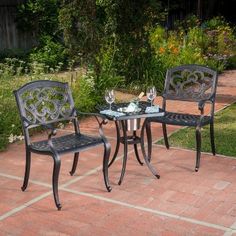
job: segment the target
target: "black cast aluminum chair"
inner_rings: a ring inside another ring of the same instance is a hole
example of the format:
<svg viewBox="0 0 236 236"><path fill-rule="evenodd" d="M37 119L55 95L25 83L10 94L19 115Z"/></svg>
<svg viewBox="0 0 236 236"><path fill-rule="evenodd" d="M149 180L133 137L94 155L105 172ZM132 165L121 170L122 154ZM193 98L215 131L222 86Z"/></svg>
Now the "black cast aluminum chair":
<svg viewBox="0 0 236 236"><path fill-rule="evenodd" d="M100 145L104 145L103 164L103 174L106 188L110 193L111 189L109 184L108 175L108 166L110 151L110 145L103 133L102 129L102 125L106 123L104 117L99 114L93 113L83 113L76 111L70 89L67 83L53 81L41 80L39 81L30 82L14 92L16 99L22 123L23 131L25 139L26 153L26 161L24 181L22 188L23 192L27 187L29 178L31 161L31 152L52 156L54 163L52 178L53 193L56 206L60 211L61 207L58 192L58 181L61 162L60 155L67 153L74 153L74 159L72 168L69 174L73 175L76 169L80 152L94 147ZM100 136L91 136L85 135L80 132L77 116L78 114L95 116L98 123ZM57 137L53 137L56 133L55 125L59 122L63 122L66 121L72 121L74 128L74 132L72 133ZM48 133L48 139L36 142L32 142L30 138L29 130L40 126L47 129Z"/></svg>
<svg viewBox="0 0 236 236"><path fill-rule="evenodd" d="M169 149L169 145L166 126L167 124L174 125L185 126L189 126L196 127L196 162L195 171L197 172L199 168L200 164L201 148L201 127L210 124L210 129L211 147L213 155L215 155L214 130L214 111L216 92L218 76L217 77L217 72L204 66L196 65L183 65L172 68L167 71L164 89L162 96L163 98L163 102L162 107L166 114L162 117L148 118L148 124L150 125L151 122L157 122L162 123L163 135L166 148ZM193 102L197 102L200 113L199 115L191 114L187 114L171 112L166 110L166 106L167 100L176 100ZM204 114L204 107L206 103L211 103L211 110L209 115Z"/></svg>

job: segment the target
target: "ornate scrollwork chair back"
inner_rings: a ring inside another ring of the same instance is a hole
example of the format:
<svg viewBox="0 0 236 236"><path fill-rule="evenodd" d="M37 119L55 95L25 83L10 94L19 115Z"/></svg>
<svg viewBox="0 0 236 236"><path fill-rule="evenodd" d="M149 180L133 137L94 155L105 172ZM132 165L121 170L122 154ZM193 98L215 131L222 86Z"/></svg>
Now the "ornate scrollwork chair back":
<svg viewBox="0 0 236 236"><path fill-rule="evenodd" d="M31 152L53 156L54 165L52 177L53 193L56 206L60 211L61 207L58 194L58 181L61 161L59 155L70 152L74 153L74 159L72 168L69 174L74 175L77 165L79 156L79 152L100 145L104 145L103 164L103 172L105 184L108 191L111 191L108 178L108 164L110 152L110 145L103 133L102 125L106 123L104 117L96 113L83 113L75 109L73 98L68 83L64 83L56 81L41 80L31 82L14 91L22 124L23 131L25 139L26 151L26 161L24 182L22 188L23 192L27 188L29 179L31 158ZM100 136L93 136L85 135L80 132L77 116L79 114L96 116L95 117L98 123ZM41 140L33 143L30 138L29 130L40 126L46 130L50 130L47 140ZM74 133L63 135L59 137L56 137L56 125L59 122L64 122L66 121L72 121L74 126Z"/></svg>
<svg viewBox="0 0 236 236"><path fill-rule="evenodd" d="M34 81L36 82L29 83L25 85L15 92L15 94L22 121L22 124L26 133L26 140L29 144L30 140L28 133L28 130L35 127L43 125L51 125L57 122L69 120L76 121L76 128L79 125L77 121L76 112L74 108L74 104L70 89L69 88L67 83L63 83L55 81Z"/></svg>
<svg viewBox="0 0 236 236"><path fill-rule="evenodd" d="M201 143L201 127L205 125L210 124L210 132L212 152L215 156L214 129L214 112L216 92L218 76L216 71L204 66L191 64L193 65L183 65L172 68L167 71L166 76L164 90L162 95L163 99L162 107L166 114L162 117L157 117L148 119L149 122L155 122L162 123L163 133L165 144L168 150L169 149L169 145L166 126L167 124L185 126L191 126L196 127L196 148L197 150L195 171L198 171L200 165ZM167 100L174 100L194 102L198 103L198 108L200 112L200 115L190 114L185 114L167 111L166 107L167 105ZM211 110L209 115L205 115L204 111L204 107L206 103L211 103Z"/></svg>
<svg viewBox="0 0 236 236"><path fill-rule="evenodd" d="M216 89L217 83L216 76L217 76L216 72L206 67L201 66L197 65L184 65L180 66L167 70L165 84L163 95L165 99L177 100L188 101L194 101L198 102L202 100L209 99L213 96L215 96Z"/></svg>

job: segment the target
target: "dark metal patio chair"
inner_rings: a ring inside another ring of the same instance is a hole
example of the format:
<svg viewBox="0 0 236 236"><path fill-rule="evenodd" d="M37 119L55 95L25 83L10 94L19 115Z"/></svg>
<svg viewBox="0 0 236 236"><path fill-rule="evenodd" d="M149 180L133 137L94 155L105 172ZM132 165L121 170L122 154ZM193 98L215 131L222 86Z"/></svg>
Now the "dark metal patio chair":
<svg viewBox="0 0 236 236"><path fill-rule="evenodd" d="M163 102L162 107L165 112L165 116L161 117L148 118L148 124L150 127L151 122L155 122L162 123L163 135L166 148L169 149L169 145L166 126L167 124L174 125L185 126L189 126L196 127L196 162L195 171L197 172L199 168L200 164L201 148L201 127L210 124L210 129L211 147L213 155L215 155L214 130L214 110L216 93L217 81L218 79L217 72L213 70L203 66L197 65L181 65L168 70L166 74L166 77L164 89L162 96L163 98ZM167 100L176 100L193 102L197 102L200 115L178 113L166 111ZM204 112L204 108L206 103L211 103L211 109L210 114L206 115Z"/></svg>
<svg viewBox="0 0 236 236"><path fill-rule="evenodd" d="M60 155L67 153L74 153L74 159L72 168L69 174L73 175L76 169L80 152L100 145L104 145L103 164L103 174L106 188L110 193L111 189L109 184L108 175L108 166L110 151L110 145L103 133L102 126L106 121L102 115L95 113L83 113L76 110L70 89L67 83L53 81L41 80L28 83L14 92L16 99L22 123L23 131L25 139L26 153L26 161L24 181L22 188L23 192L27 187L29 178L31 161L31 152L46 155L52 156L54 163L52 178L53 193L56 206L60 211L61 207L58 192L58 181L61 162ZM83 134L80 131L77 116L78 114L95 116L98 123L100 136L91 136ZM56 135L56 123L66 121L72 121L74 128L74 133L64 135L57 137L52 137ZM31 142L29 131L31 129L41 126L46 129L48 133L48 139L35 142Z"/></svg>

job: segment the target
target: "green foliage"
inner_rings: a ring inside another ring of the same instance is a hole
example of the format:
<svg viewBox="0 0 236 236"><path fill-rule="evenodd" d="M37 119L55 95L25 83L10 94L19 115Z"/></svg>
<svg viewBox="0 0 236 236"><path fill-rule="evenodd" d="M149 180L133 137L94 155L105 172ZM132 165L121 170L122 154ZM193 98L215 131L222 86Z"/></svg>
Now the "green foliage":
<svg viewBox="0 0 236 236"><path fill-rule="evenodd" d="M100 50L102 40L104 35L102 19L102 11L97 4L95 0L84 0L78 1L74 0L70 1L63 0L59 15L60 26L63 30L65 43L67 46L70 57L76 60L81 60L78 58L83 58L83 62L86 63L96 65L96 58L97 54Z"/></svg>
<svg viewBox="0 0 236 236"><path fill-rule="evenodd" d="M236 54L234 55L233 56L229 58L227 65L227 68L230 69L235 69L236 67Z"/></svg>
<svg viewBox="0 0 236 236"><path fill-rule="evenodd" d="M214 68L218 68L219 71L221 71L227 67L231 57L234 57L236 54L236 37L234 33L234 28L230 27L230 25L221 17L216 17L206 22L204 26L205 28L204 30L208 39L208 43L207 48L205 52L205 54L208 60L213 64L212 67Z"/></svg>
<svg viewBox="0 0 236 236"><path fill-rule="evenodd" d="M64 46L61 44L53 41L51 37L47 36L45 36L41 38L41 40L40 47L35 47L37 48L33 49L29 56L29 59L31 62L36 61L39 63L42 63L52 68L56 68L59 66L61 67L65 61L66 60L66 56Z"/></svg>
<svg viewBox="0 0 236 236"><path fill-rule="evenodd" d="M93 110L95 106L98 99L98 96L96 92L95 87L94 76L92 71L88 71L86 75L80 78L77 78L73 85L73 95L75 103L76 108L81 111L86 111L88 112Z"/></svg>
<svg viewBox="0 0 236 236"><path fill-rule="evenodd" d="M25 73L26 65L25 61L23 61L17 58L5 58L1 64L0 62L0 78L4 78L2 77L9 78L10 76L17 75L23 75L21 74Z"/></svg>
<svg viewBox="0 0 236 236"><path fill-rule="evenodd" d="M233 33L233 28L229 27L229 25L220 18L218 17L206 22L200 28L199 21L195 22L197 26L189 27L184 30L181 26L176 30L171 31L167 33L161 26L157 26L150 34L149 41L154 52L154 56L160 60L156 60L163 65L164 72L171 67L183 64L203 64L208 66L221 72L227 67L227 63L232 56L235 55L236 39ZM190 26L195 24L189 23Z"/></svg>
<svg viewBox="0 0 236 236"><path fill-rule="evenodd" d="M43 64L49 68L53 68L53 70L57 70L62 67L62 62L64 66L67 64L67 56L65 52L65 48L63 40L62 33L59 27L58 15L59 15L60 0L50 0L46 1L42 0L30 0L20 5L18 11L17 20L18 28L24 31L31 32L35 40L35 46L30 52L27 59L31 64L36 61Z"/></svg>
<svg viewBox="0 0 236 236"><path fill-rule="evenodd" d="M105 57L103 49L115 42L115 50L113 55L111 67L113 67L111 76L114 76L114 71L119 73L120 76L125 77L127 84L134 80L141 81L145 78L147 72L147 68L152 59L148 40L149 28L155 24L159 20L163 20L165 13L161 14L162 5L160 1L144 0L138 2L132 1L120 1L102 0L78 1L74 0L72 1L63 1L60 13L60 23L64 33L65 42L68 48L70 54L78 63L87 64L92 64L94 68L97 78L104 70L104 61L100 59Z"/></svg>
<svg viewBox="0 0 236 236"><path fill-rule="evenodd" d="M25 61L28 55L28 51L26 51L22 49L18 49L14 48L15 49L5 49L0 51L0 62L4 62L6 58L17 58L17 59Z"/></svg>
<svg viewBox="0 0 236 236"><path fill-rule="evenodd" d="M89 68L86 73L81 77L77 78L75 82L73 84L73 91L75 103L76 107L80 110L85 112L94 111L96 105L100 104L104 102L104 93L106 88L116 88L116 86L121 84L123 80L121 77L111 76L109 72L108 74L105 70L97 77L93 69Z"/></svg>
<svg viewBox="0 0 236 236"><path fill-rule="evenodd" d="M58 16L59 6L60 0L29 0L25 3L20 5L18 9L17 21L18 27L22 30L29 32L36 33L38 37L39 36L50 35L56 37L58 37L58 33L59 29L58 24Z"/></svg>

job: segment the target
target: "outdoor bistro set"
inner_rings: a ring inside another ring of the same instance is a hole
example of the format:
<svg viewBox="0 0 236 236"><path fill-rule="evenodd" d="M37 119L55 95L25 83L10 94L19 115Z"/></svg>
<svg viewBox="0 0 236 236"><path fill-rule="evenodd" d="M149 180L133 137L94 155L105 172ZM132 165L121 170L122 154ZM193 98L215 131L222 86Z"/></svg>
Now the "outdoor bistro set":
<svg viewBox="0 0 236 236"><path fill-rule="evenodd" d="M152 145L152 132L151 123L157 122L162 124L163 134L166 147L168 150L169 146L166 125L170 125L189 126L196 127L196 160L195 171L199 171L201 150L201 127L210 124L210 134L212 152L215 156L214 130L214 110L217 82L217 72L207 67L198 65L184 65L172 68L167 71L164 89L162 96L163 100L161 108L157 106L152 106L152 101L134 101L131 103L114 103L109 107L106 105L97 105L97 113L86 113L76 110L69 85L61 82L44 80L30 82L14 92L20 115L25 139L26 157L25 174L22 188L23 192L27 187L30 173L31 157L31 152L52 156L54 164L53 166L52 181L53 193L56 206L59 211L62 207L59 199L58 190L58 183L61 161L61 155L67 153L74 153L74 158L72 168L70 172L71 176L75 173L78 162L80 152L101 145L104 147L103 158L103 173L105 185L108 192L112 189L109 183L108 173L108 169L116 159L119 149L121 143L124 147L123 160L121 174L118 184L122 183L125 174L128 151L128 145L133 145L136 158L140 165L144 165L138 151L138 145L140 145L143 158L147 166L151 172L156 178L160 178L159 174L151 163ZM168 100L175 100L195 102L199 110L199 114L187 114L168 111L167 106ZM78 116L85 115L94 116L98 124L99 136L92 136L81 133L79 126ZM114 157L110 158L111 146L103 132L103 125L112 121L115 125L117 138L113 156ZM47 130L48 134L48 140L31 141L30 130L37 127L41 127ZM66 135L57 135L56 124L59 122L65 122L70 120L74 127L74 132ZM204 111L205 104L210 104L211 108L210 113L206 115ZM139 129L141 129L140 136L135 132ZM131 109L132 104L135 109ZM146 145L144 140L147 140Z"/></svg>

